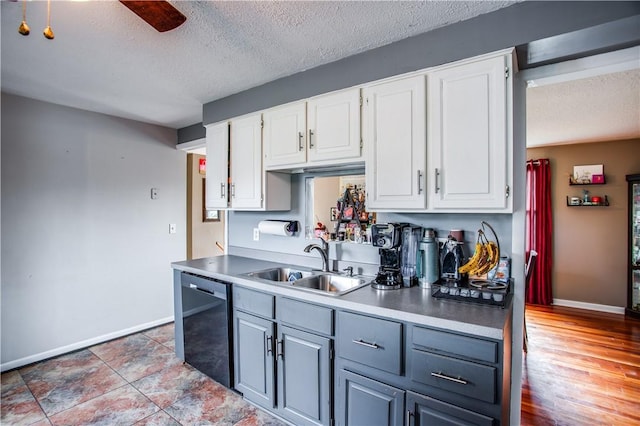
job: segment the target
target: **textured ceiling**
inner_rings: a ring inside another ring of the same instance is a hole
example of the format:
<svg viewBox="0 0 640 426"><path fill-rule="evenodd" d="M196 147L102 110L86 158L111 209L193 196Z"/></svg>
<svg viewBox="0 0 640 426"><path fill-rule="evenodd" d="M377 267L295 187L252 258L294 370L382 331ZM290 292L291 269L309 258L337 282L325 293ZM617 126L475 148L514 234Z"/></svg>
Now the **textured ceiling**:
<svg viewBox="0 0 640 426"><path fill-rule="evenodd" d="M640 138L640 68L627 71L619 72L527 89L527 146L531 147L545 145L591 142Z"/></svg>
<svg viewBox="0 0 640 426"><path fill-rule="evenodd" d="M1 1L1 41L2 91L36 99L175 128L179 128L202 121L202 104L289 75L437 28L511 5L515 1L393 1L377 2L343 1L259 2L177 1L172 2L187 18L186 24L170 32L158 33L117 1L53 1L51 7L51 23L56 40L47 40L41 35L46 23L46 1L27 1L27 19L32 31L28 37L19 35L17 29L21 21L22 2Z"/></svg>

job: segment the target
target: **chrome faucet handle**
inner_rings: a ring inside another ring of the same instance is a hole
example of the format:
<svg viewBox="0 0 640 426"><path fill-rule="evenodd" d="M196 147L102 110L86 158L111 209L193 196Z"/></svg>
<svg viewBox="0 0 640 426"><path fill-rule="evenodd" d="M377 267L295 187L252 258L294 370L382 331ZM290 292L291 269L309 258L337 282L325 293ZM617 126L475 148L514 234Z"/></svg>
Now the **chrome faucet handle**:
<svg viewBox="0 0 640 426"><path fill-rule="evenodd" d="M353 276L353 266L350 266L343 269L343 270L348 272L348 276L351 277Z"/></svg>

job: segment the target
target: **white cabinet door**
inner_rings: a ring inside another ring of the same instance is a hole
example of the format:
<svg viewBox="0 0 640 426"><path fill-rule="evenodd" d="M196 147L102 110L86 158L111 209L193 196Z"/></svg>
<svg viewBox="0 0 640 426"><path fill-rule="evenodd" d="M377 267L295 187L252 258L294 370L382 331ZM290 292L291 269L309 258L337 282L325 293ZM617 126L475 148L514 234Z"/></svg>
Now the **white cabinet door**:
<svg viewBox="0 0 640 426"><path fill-rule="evenodd" d="M364 102L364 117L363 128L366 151L365 167L368 209L390 209L399 210L426 208L425 174L426 162L426 111L425 76L421 75L385 83L365 88L363 92Z"/></svg>
<svg viewBox="0 0 640 426"><path fill-rule="evenodd" d="M317 162L326 161L341 162L353 161L361 156L360 133L360 89L353 89L313 98L308 101L308 157L310 162Z"/></svg>
<svg viewBox="0 0 640 426"><path fill-rule="evenodd" d="M262 149L261 114L257 113L231 120L230 156L231 162L231 193L230 204L233 209L260 209L262 205Z"/></svg>
<svg viewBox="0 0 640 426"><path fill-rule="evenodd" d="M263 115L264 125L263 131L264 161L265 170L276 166L282 166L305 163L307 158L306 151L306 102L300 102L266 110Z"/></svg>
<svg viewBox="0 0 640 426"><path fill-rule="evenodd" d="M507 117L507 84L511 82L505 68L509 63L504 55L471 63L445 68L429 73L428 96L429 149L428 154L431 183L429 187L431 209L475 211L503 210L508 208L507 151L508 128Z"/></svg>
<svg viewBox="0 0 640 426"><path fill-rule="evenodd" d="M225 209L228 205L228 190L229 138L229 126L227 122L206 126L206 186L205 205L207 209Z"/></svg>

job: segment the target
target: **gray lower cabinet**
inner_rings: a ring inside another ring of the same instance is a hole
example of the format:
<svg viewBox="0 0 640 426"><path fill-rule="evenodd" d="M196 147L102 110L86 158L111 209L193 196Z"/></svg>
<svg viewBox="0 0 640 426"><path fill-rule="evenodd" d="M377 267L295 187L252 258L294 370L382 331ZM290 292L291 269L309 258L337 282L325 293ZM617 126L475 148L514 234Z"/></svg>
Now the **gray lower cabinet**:
<svg viewBox="0 0 640 426"><path fill-rule="evenodd" d="M285 326L279 326L277 346L278 368L278 410L280 415L298 425L325 425L330 423L331 415L331 394L330 390L331 364L330 356L331 346L331 340L325 337L319 336Z"/></svg>
<svg viewBox="0 0 640 426"><path fill-rule="evenodd" d="M493 418L440 401L411 391L407 391L406 401L407 415L406 426L426 426L430 425L447 426L461 426L465 425L493 426L495 423Z"/></svg>
<svg viewBox="0 0 640 426"><path fill-rule="evenodd" d="M235 388L248 400L297 425L330 425L332 420L332 364L333 342L331 338L293 327L297 317L300 327L321 333L325 331L333 333L333 309L284 298L275 299L272 295L234 286ZM279 317L274 316L277 308Z"/></svg>
<svg viewBox="0 0 640 426"><path fill-rule="evenodd" d="M338 400L337 404L338 424L346 426L379 426L402 425L403 420L405 392L403 390L345 370L340 370L338 377Z"/></svg>
<svg viewBox="0 0 640 426"><path fill-rule="evenodd" d="M238 311L234 312L235 325L234 329L235 339L235 388L239 391L248 399L259 405L271 410L275 407L274 356L274 331L275 327L274 322Z"/></svg>
<svg viewBox="0 0 640 426"><path fill-rule="evenodd" d="M339 311L337 315L336 336L337 369L336 414L337 424L341 426L367 426L464 425L495 426L508 423L508 410L503 409L509 403L502 398L508 391L508 385L503 379L503 345L499 342L353 312Z"/></svg>

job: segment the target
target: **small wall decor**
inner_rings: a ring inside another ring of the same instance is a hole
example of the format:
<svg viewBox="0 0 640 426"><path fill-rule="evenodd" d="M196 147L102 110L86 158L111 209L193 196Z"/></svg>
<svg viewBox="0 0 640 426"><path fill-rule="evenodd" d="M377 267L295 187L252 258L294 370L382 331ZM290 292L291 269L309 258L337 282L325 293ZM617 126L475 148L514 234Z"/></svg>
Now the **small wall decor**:
<svg viewBox="0 0 640 426"><path fill-rule="evenodd" d="M573 167L573 174L570 178L570 184L605 184L604 173L604 167L601 163L600 165L578 165Z"/></svg>

